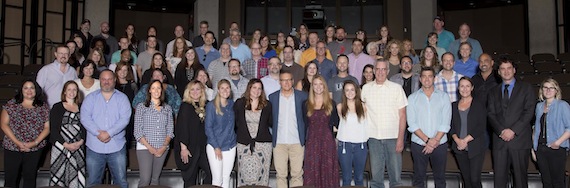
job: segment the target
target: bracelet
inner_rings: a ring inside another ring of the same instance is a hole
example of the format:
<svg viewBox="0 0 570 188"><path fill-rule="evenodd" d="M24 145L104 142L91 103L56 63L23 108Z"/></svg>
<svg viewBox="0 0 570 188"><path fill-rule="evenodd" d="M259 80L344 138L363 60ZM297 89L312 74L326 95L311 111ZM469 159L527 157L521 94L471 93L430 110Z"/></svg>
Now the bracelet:
<svg viewBox="0 0 570 188"><path fill-rule="evenodd" d="M425 142L427 144L429 142L430 138L428 137Z"/></svg>

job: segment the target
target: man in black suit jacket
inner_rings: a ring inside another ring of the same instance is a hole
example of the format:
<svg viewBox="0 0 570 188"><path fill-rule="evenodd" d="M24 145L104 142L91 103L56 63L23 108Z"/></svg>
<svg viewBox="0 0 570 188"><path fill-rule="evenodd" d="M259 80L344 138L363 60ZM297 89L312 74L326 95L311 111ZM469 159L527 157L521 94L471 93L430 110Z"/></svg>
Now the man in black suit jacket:
<svg viewBox="0 0 570 188"><path fill-rule="evenodd" d="M531 120L532 120L536 103L536 95L531 85L515 79L516 70L511 60L505 58L500 60L498 73L501 76L502 82L490 91L488 97L488 116L489 122L494 131L493 138L494 183L494 187L503 188L507 186L508 172L511 166L513 167L514 183L515 187L528 187L528 182L527 171L532 140Z"/></svg>

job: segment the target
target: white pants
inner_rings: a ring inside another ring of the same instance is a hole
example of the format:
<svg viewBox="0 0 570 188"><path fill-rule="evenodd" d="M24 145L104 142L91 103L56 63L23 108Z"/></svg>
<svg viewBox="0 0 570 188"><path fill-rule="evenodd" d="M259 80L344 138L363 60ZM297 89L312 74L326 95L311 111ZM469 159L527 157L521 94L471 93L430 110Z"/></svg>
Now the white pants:
<svg viewBox="0 0 570 188"><path fill-rule="evenodd" d="M227 151L222 151L222 160L216 159L215 151L213 147L209 143L206 147L206 151L212 175L212 185L219 186L226 188L230 188L230 176L233 169L236 155L236 146Z"/></svg>

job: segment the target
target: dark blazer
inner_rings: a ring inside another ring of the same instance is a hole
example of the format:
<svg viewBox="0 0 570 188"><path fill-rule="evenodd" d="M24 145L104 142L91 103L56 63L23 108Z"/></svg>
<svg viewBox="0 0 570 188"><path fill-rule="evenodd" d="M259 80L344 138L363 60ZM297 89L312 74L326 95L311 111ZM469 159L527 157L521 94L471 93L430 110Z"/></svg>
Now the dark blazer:
<svg viewBox="0 0 570 188"><path fill-rule="evenodd" d="M302 146L304 146L306 137L306 128L304 118L306 111L303 111L303 107L307 98L307 93L300 91L294 89L295 104L298 130L300 142ZM272 104L273 110L272 112L273 116L272 136L273 146L274 148L276 146L278 127L279 110L279 106L280 90L269 95L269 100Z"/></svg>
<svg viewBox="0 0 570 188"><path fill-rule="evenodd" d="M473 140L468 143L468 150L467 152L470 159L478 154L479 154L487 149L487 145L485 143L484 133L486 132L487 120L486 108L484 104L474 98L469 109L467 120L467 134L472 136ZM452 113L451 128L448 135L452 135L455 134L459 136L461 131L461 120L458 107L458 102L452 102ZM452 149L456 152L460 152L457 148L457 144L451 139L452 143Z"/></svg>
<svg viewBox="0 0 570 188"><path fill-rule="evenodd" d="M193 66L197 68L192 68L194 72L194 73L193 77L189 80L186 74L186 62L183 62L179 63L175 71L174 77L173 81L169 82L176 86L178 94L182 97L188 83L196 78L199 69L204 69L203 65L201 63L197 62L196 66Z"/></svg>
<svg viewBox="0 0 570 188"><path fill-rule="evenodd" d="M53 144L57 143L55 142L60 142L61 144L65 143L65 141L62 136L60 132L61 132L61 128L64 112L65 114L66 110L64 107L62 102L57 102L59 103L54 104L50 111L49 117L50 129L50 134L49 141ZM80 135L81 139L83 139L85 144L86 139L86 130L81 123L79 124L80 128ZM82 147L83 150L85 145L84 143ZM80 105L79 108L80 110Z"/></svg>
<svg viewBox="0 0 570 188"><path fill-rule="evenodd" d="M537 99L534 91L531 85L530 85L517 79L511 92L510 99L506 109L503 109L502 104L502 82L490 90L488 97L488 120L494 132L493 136L493 149L496 150L513 149L517 150L524 149L530 149L532 146L532 136L531 121L534 115L534 111ZM507 142L503 141L499 136L504 129L509 128L515 132L515 136L511 141Z"/></svg>
<svg viewBox="0 0 570 188"><path fill-rule="evenodd" d="M272 142L272 137L270 133L269 128L273 126L272 117L272 106L269 101L266 106L262 109L261 116L259 122L259 127L257 133L256 138L252 138L249 132L247 124L245 115L246 109L245 110L246 99L242 97L237 100L236 101L233 107L235 114L237 141L238 143L246 145L254 146L255 142Z"/></svg>
<svg viewBox="0 0 570 188"><path fill-rule="evenodd" d="M205 148L207 144L207 138L206 136L204 122L201 122L197 114L193 105L184 101L180 106L179 113L174 128L174 132L175 136L173 144L175 152L176 163L178 168L184 170L190 167L191 163L183 164L179 154L181 150L180 143L185 144L192 155L192 158L199 158L201 154L205 154Z"/></svg>

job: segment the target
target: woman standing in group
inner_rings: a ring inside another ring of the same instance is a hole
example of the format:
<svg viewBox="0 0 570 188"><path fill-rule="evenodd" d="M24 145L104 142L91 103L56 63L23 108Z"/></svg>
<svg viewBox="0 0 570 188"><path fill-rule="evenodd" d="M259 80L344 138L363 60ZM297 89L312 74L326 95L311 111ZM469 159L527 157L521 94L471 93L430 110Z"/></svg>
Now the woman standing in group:
<svg viewBox="0 0 570 188"><path fill-rule="evenodd" d="M367 51L366 47L368 44L366 33L366 31L362 29L358 29L355 34L356 34L356 38L362 40L362 45L366 48L364 49L365 51L363 52L367 52L366 49Z"/></svg>
<svg viewBox="0 0 570 188"><path fill-rule="evenodd" d="M459 94L462 96L460 100L452 103L452 115L451 128L449 132L453 140L452 145L452 150L453 150L464 181L465 188L478 188L482 187L481 180L481 173L486 149L487 149L485 142L485 133L487 124L486 111L486 105L474 99L471 94L474 88L473 84L470 78L466 77L462 77L459 81Z"/></svg>
<svg viewBox="0 0 570 188"><path fill-rule="evenodd" d="M402 46L399 40L392 40L388 42L387 47L384 54L384 59L386 59L389 63L389 72L387 78L390 78L391 76L400 72L400 60L402 56L402 51L401 46Z"/></svg>
<svg viewBox="0 0 570 188"><path fill-rule="evenodd" d="M189 47L188 46L185 39L181 37L179 37L175 39L175 43L174 43L172 52L171 54L167 54L166 60L168 63L168 69L171 76L174 75L175 72L178 65L181 61Z"/></svg>
<svg viewBox="0 0 570 188"><path fill-rule="evenodd" d="M205 91L205 86L197 80L194 80L189 82L185 88L183 95L183 102L180 107L178 118L174 129L174 133L176 136L174 139L174 155L177 166L181 171L182 177L184 181L184 187L195 185L200 169L204 171L205 176L203 182L205 184L211 184L212 178L207 156L206 151L207 138L206 136L204 122L206 115L205 109L207 101Z"/></svg>
<svg viewBox="0 0 570 188"><path fill-rule="evenodd" d="M374 69L374 65L370 64L366 64L363 69L362 76L361 80L362 82L360 86L361 89L366 83L374 81L375 77Z"/></svg>
<svg viewBox="0 0 570 188"><path fill-rule="evenodd" d="M125 30L125 35L123 36L127 36L127 38L130 42L129 49L137 54L138 54L141 52L147 50L145 49L138 49L138 39L137 39L134 25L129 23L126 27Z"/></svg>
<svg viewBox="0 0 570 188"><path fill-rule="evenodd" d="M272 109L271 104L266 98L261 80L257 79L253 79L249 81L244 97L238 99L233 107L236 117L237 146L238 174L238 187L248 185L259 185L268 186L269 182L269 174L272 152L272 137L269 130L272 125Z"/></svg>
<svg viewBox="0 0 570 188"><path fill-rule="evenodd" d="M375 42L371 42L366 45L366 53L373 58L373 59L378 60L382 59L383 57L378 55L378 52L379 48L377 43Z"/></svg>
<svg viewBox="0 0 570 188"><path fill-rule="evenodd" d="M127 62L122 61L117 63L115 72L116 80L115 89L125 94L128 98L131 103L135 96L138 91L138 87L134 79L133 71L130 67ZM135 115L131 114L131 118L127 126L125 135L127 143L127 148L129 149L134 146L135 146L135 142L133 142L134 116ZM134 110L131 111L134 113Z"/></svg>
<svg viewBox="0 0 570 188"><path fill-rule="evenodd" d="M279 32L277 35L277 42L274 49L275 49L277 56L279 57L284 48L287 44L286 43L286 37L284 33L283 32Z"/></svg>
<svg viewBox="0 0 570 188"><path fill-rule="evenodd" d="M402 55L405 56L409 56L412 60L413 64L417 64L419 63L419 59L416 53L412 43L411 40L407 39L404 39L402 43L403 49L403 51Z"/></svg>
<svg viewBox="0 0 570 188"><path fill-rule="evenodd" d="M61 96L61 102L55 103L50 112L50 141L52 144L50 164L51 164L50 173L51 173L50 186L75 187L85 187L86 173L85 152L84 147L86 132L80 121L79 111L82 98L79 92L77 82L69 81L64 84Z"/></svg>
<svg viewBox="0 0 570 188"><path fill-rule="evenodd" d="M80 94L84 97L85 97L89 94L99 89L100 89L100 81L97 79L93 78L93 76L95 72L96 64L91 60L86 60L79 68L79 72L78 79L74 80L77 83L79 91L81 92Z"/></svg>
<svg viewBox="0 0 570 188"><path fill-rule="evenodd" d="M334 41L335 39L335 26L333 25L328 25L325 29L324 31L325 35L323 39L322 39L326 44L330 44L329 43Z"/></svg>
<svg viewBox="0 0 570 188"><path fill-rule="evenodd" d="M366 131L367 127L367 123L366 108L363 104L360 97L361 91L355 82L351 80L344 81L342 102L336 106L340 122L337 137L338 141L338 148L337 148L341 170L342 170L342 186L350 186L354 169L354 181L356 186L363 186L363 174L366 161L368 148L367 144L368 138Z"/></svg>
<svg viewBox="0 0 570 188"><path fill-rule="evenodd" d="M307 25L303 23L301 23L299 27L299 32L297 32L297 37L299 40L298 50L303 51L309 48L310 46L308 39L308 35L309 33Z"/></svg>
<svg viewBox="0 0 570 188"><path fill-rule="evenodd" d="M35 188L38 166L42 153L42 151L46 144L45 138L49 135L49 106L44 100L44 95L40 86L34 80L26 80L23 83L16 96L4 105L1 114L0 126L5 135L3 139L4 157L5 187L19 187L20 178L22 178L24 188Z"/></svg>
<svg viewBox="0 0 570 188"><path fill-rule="evenodd" d="M293 49L293 54L294 62L298 63L300 60L302 53L302 52L299 48L299 42L294 38L295 37L290 35L286 37L286 40L287 46L291 46ZM283 63L284 58L283 57L283 53L281 53L279 57Z"/></svg>
<svg viewBox="0 0 570 188"><path fill-rule="evenodd" d="M477 74L479 68L479 64L477 60L471 58L472 51L472 47L470 43L468 42L461 42L459 46L459 50L457 53L455 64L453 68L457 73L464 75L471 78L472 77L476 74Z"/></svg>
<svg viewBox="0 0 570 188"><path fill-rule="evenodd" d="M262 34L260 29L255 29L253 33L252 32L252 37L248 45L251 49L251 45L255 43L260 43L260 41Z"/></svg>
<svg viewBox="0 0 570 188"><path fill-rule="evenodd" d="M436 56L441 63L441 59L443 55L446 51L446 49L437 46L438 40L438 34L434 32L430 32L428 35L427 47L428 46L430 46L437 50L436 51L438 55L439 56Z"/></svg>
<svg viewBox="0 0 570 188"><path fill-rule="evenodd" d="M230 175L234 165L236 153L236 135L234 130L235 124L235 115L233 109L234 101L230 99L231 91L231 86L229 80L223 79L217 83L218 92L214 100L207 104L206 109L205 129L207 137L207 142L206 151L212 174L212 185L219 186L226 188L230 187Z"/></svg>
<svg viewBox="0 0 570 188"><path fill-rule="evenodd" d="M382 26L379 30L380 35L379 36L379 40L375 42L378 46L379 51L378 49L379 56L384 57L385 53L384 55L385 50L387 47L387 43L392 40L392 37L390 35L389 30L387 26Z"/></svg>
<svg viewBox="0 0 570 188"><path fill-rule="evenodd" d="M98 74L99 72L108 68L108 65L106 59L104 58L104 54L102 50L97 48L96 49L92 49L89 55L88 56L88 60L92 60L96 65L96 72L97 74L93 77L98 78L99 75Z"/></svg>
<svg viewBox="0 0 570 188"><path fill-rule="evenodd" d="M142 78L140 84L141 86L147 84L151 81L152 74L155 69L159 69L164 73L165 79L163 82L169 84L171 84L175 81L170 73L171 67L170 69L170 64L166 63L164 57L161 52L156 52L154 55L153 53L151 67L143 73Z"/></svg>
<svg viewBox="0 0 570 188"><path fill-rule="evenodd" d="M565 171L567 153L570 146L569 140L570 136L570 106L566 101L561 100L562 94L558 82L553 79L547 79L543 81L539 90L539 98L541 101L536 106L535 113L536 117L533 136L533 150L536 154L535 158L538 164L542 180L543 186L546 188L565 187Z"/></svg>
<svg viewBox="0 0 570 188"><path fill-rule="evenodd" d="M268 35L263 35L260 39L261 52L263 57L268 58L274 57L278 55L277 54L276 52L270 44L270 39Z"/></svg>
<svg viewBox="0 0 570 188"><path fill-rule="evenodd" d="M313 80L318 74L318 68L317 64L313 61L309 62L305 66L304 77L301 81L300 79L295 86L295 89L307 92L309 92L310 87Z"/></svg>
<svg viewBox="0 0 570 188"><path fill-rule="evenodd" d="M441 69L441 65L440 62L437 57L438 55L435 49L431 46L426 46L422 52L422 56L420 60L420 63L416 64L414 64L412 68L412 72L415 73L419 74L423 66L424 67L430 67L434 69L436 75Z"/></svg>
<svg viewBox="0 0 570 188"><path fill-rule="evenodd" d="M212 86L209 75L205 69L199 69L197 72L196 80L200 81L204 86L205 87L206 97L208 101L212 101L214 98L214 92L212 88Z"/></svg>
<svg viewBox="0 0 570 188"><path fill-rule="evenodd" d="M163 84L157 80L153 80L148 88L145 102L137 105L135 112L134 136L137 141L136 151L139 167L140 178L138 186L142 187L150 185L158 185L161 171L168 152L170 140L174 138L173 111L171 107L166 103L164 101L164 91Z"/></svg>
<svg viewBox="0 0 570 188"><path fill-rule="evenodd" d="M325 79L321 76L317 75L313 80L309 93L309 96L305 106L307 113L305 118L307 123L307 138L305 146L305 160L303 168L304 172L304 185L310 186L314 186L318 188L330 188L339 187L339 165L335 141L333 137L333 128L338 126L339 119L335 103L330 96Z"/></svg>
<svg viewBox="0 0 570 188"><path fill-rule="evenodd" d="M197 57L195 49L193 47L189 47L189 49L185 52L185 56L183 57L181 62L176 69L174 83L180 96L183 96L186 87L189 82L196 79L198 70L200 69L204 69L204 66L199 62L199 58Z"/></svg>

